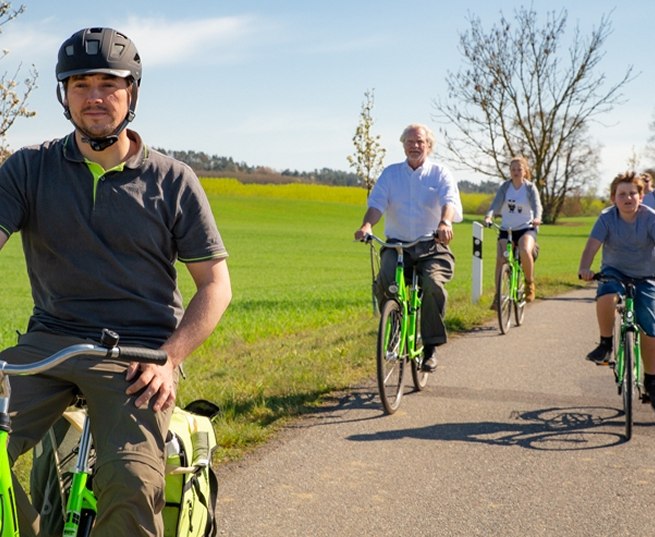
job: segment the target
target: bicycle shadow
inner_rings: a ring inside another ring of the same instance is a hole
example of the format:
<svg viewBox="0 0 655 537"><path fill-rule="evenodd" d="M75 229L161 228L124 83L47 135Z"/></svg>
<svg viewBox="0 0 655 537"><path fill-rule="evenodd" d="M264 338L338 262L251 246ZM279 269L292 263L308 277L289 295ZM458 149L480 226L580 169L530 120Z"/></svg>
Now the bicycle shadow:
<svg viewBox="0 0 655 537"><path fill-rule="evenodd" d="M420 428L380 431L375 433L350 435L347 439L356 442L399 440L405 438L449 442L456 441L501 446L517 446L527 449L551 451L574 451L607 448L627 442L622 433L611 431L610 427L623 427L622 411L609 407L553 407L528 411L514 411L507 422L476 422L436 424Z"/></svg>
<svg viewBox="0 0 655 537"><path fill-rule="evenodd" d="M303 414L310 419L297 421L286 426L291 429L302 429L325 425L360 422L380 419L384 414L381 408L377 392L373 387L366 386L352 389L348 391L331 393L323 398L320 406L314 406L307 408ZM355 418L345 418L353 411L362 411L374 411L373 415L362 416L358 413Z"/></svg>

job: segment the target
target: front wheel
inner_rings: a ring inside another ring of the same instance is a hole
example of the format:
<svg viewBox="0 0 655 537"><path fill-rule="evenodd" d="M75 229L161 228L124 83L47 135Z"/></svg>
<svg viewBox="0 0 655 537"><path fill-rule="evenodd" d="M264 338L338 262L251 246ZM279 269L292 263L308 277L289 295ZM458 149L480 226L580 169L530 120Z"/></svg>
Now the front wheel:
<svg viewBox="0 0 655 537"><path fill-rule="evenodd" d="M428 381L429 373L422 369L423 356L421 355L411 361L411 367L413 383L416 391L422 391L426 386ZM414 347L416 351L422 351L423 346L420 328L421 330L421 320L420 307L416 314L415 341L415 345Z"/></svg>
<svg viewBox="0 0 655 537"><path fill-rule="evenodd" d="M404 374L406 358L403 353L402 346L401 329L403 313L399 304L394 300L387 300L383 305L379 325L377 345L377 378L379 394L385 413L392 414L398 409L403 395L404 383Z"/></svg>
<svg viewBox="0 0 655 537"><path fill-rule="evenodd" d="M625 419L625 436L626 440L630 440L632 435L634 415L633 414L633 406L635 389L634 374L634 364L635 356L634 352L635 338L635 332L629 331L625 333L624 346L623 374L622 387L622 391Z"/></svg>
<svg viewBox="0 0 655 537"><path fill-rule="evenodd" d="M509 330L512 310L511 285L511 269L507 263L503 265L498 277L496 288L498 293L497 316L500 330L502 334L506 334Z"/></svg>

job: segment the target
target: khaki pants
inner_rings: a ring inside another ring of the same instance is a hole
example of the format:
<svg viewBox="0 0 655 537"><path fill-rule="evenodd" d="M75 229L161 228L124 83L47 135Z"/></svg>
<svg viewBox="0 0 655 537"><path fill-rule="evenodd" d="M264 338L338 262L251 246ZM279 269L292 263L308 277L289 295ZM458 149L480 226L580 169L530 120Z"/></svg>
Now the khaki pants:
<svg viewBox="0 0 655 537"><path fill-rule="evenodd" d="M450 281L454 275L455 259L449 248L439 243L431 242L423 242L405 251L404 262L407 275L414 264L421 278L423 293L421 312L421 333L424 344L438 346L447 342L447 332L444 322L448 292L444 289L444 283ZM390 249L383 249L381 253L380 271L376 283L376 297L380 306L388 296L386 291L391 283L395 281L395 273L397 258L396 250Z"/></svg>
<svg viewBox="0 0 655 537"><path fill-rule="evenodd" d="M125 379L126 363L81 356L72 359L41 375L27 376L15 376L11 378L12 394L10 405L12 428L8 449L12 461L33 447L72 401L76 392L82 391L87 401L97 459L93 481L94 492L98 501L98 514L92 536L97 537L115 537L119 535L158 537L163 536L163 523L161 514L164 504L164 451L165 437L172 410L156 413L149 409L138 409L134 404L135 396L124 395L128 384ZM1 352L0 358L11 363L31 362L48 355L66 346L85 342L77 338L35 330L19 337L18 345ZM21 535L38 535L38 516L27 502L24 493L17 491Z"/></svg>

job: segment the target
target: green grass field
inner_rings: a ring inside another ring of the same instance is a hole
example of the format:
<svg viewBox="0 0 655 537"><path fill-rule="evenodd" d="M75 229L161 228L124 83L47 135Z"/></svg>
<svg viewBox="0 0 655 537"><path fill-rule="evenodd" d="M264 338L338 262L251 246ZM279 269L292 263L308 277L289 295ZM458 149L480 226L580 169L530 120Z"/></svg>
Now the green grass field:
<svg viewBox="0 0 655 537"><path fill-rule="evenodd" d="M267 439L285 420L320 402L322 396L332 391L348 389L374 374L376 319L371 312L370 291L371 280L368 246L352 241L365 209L366 195L364 189L310 185L243 185L234 180L203 179L204 184L230 254L229 263L234 299L215 334L184 364L188 378L181 383L178 401L182 404L201 397L213 400L224 410L217 424L220 448L218 460L232 459ZM447 321L451 330L467 330L494 317L488 309L493 291L492 277L495 255L495 233L486 229L483 258L485 263L484 294L480 304L471 304L472 223L476 216L455 225L455 240L452 245L457 261L456 277L448 287L450 298ZM593 218L563 220L558 226L542 226L539 238L542 253L537 263L537 297L556 294L578 286L577 264ZM16 330L24 330L32 305L18 236L11 239L0 257L5 284L0 336L4 346L14 343ZM192 292L192 284L184 268L180 267L181 287L187 300ZM481 202L465 200L466 207ZM382 236L381 223L375 231Z"/></svg>

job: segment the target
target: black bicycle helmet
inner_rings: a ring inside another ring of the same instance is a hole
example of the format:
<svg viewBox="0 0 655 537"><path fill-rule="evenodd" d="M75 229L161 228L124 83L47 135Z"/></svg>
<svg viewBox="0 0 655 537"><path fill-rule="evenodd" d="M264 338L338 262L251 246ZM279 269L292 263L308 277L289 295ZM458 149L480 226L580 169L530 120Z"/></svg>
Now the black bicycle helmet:
<svg viewBox="0 0 655 537"><path fill-rule="evenodd" d="M142 68L140 56L133 42L125 35L111 28L86 28L75 33L62 44L59 51L56 69L56 75L58 83L57 97L64 108L64 115L72 121L69 109L65 102L66 80L70 77L76 75L103 73L132 80L132 97L128 114L116 131L112 135L102 138L95 138L85 133L83 129L73 123L78 130L84 135L84 141L88 142L94 150L100 151L116 142L119 134L135 116L138 93L138 87L141 81Z"/></svg>

